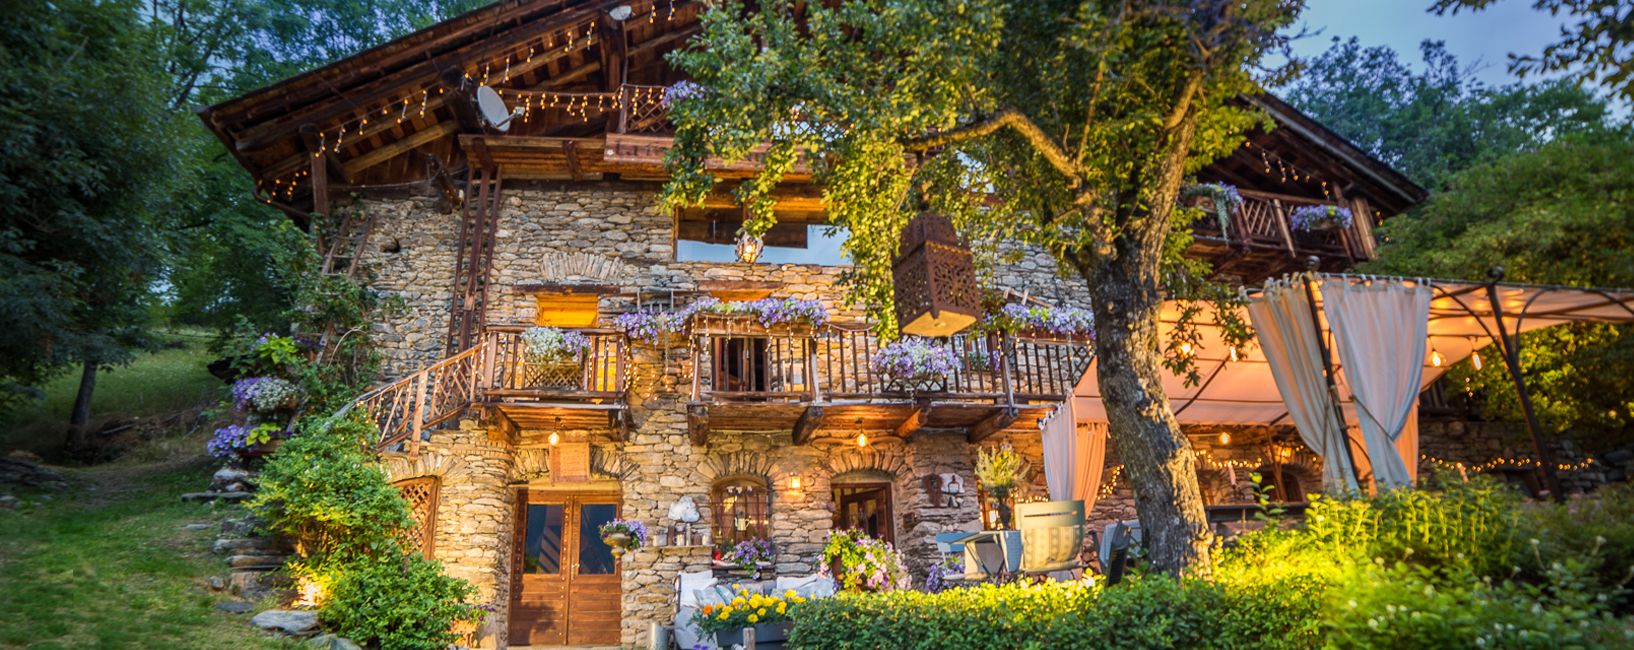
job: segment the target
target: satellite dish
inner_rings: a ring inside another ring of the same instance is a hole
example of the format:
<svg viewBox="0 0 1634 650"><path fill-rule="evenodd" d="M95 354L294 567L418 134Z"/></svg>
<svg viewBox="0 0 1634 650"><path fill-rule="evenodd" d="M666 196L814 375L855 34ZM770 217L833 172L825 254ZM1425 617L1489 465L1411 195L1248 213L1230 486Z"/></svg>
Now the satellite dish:
<svg viewBox="0 0 1634 650"><path fill-rule="evenodd" d="M478 87L475 96L478 109L481 116L488 126L500 132L508 131L509 123L524 112L520 106L513 111L507 111L503 100L497 91L487 85Z"/></svg>

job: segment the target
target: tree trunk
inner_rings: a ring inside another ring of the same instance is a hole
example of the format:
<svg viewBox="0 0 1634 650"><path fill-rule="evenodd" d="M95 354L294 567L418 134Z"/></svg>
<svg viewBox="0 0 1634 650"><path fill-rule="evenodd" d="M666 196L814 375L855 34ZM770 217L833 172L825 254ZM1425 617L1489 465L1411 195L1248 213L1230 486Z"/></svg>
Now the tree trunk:
<svg viewBox="0 0 1634 650"><path fill-rule="evenodd" d="M68 448L71 452L85 448L92 411L92 401L98 368L96 363L88 361L83 364L82 374L75 400L70 416L70 424L67 441Z"/></svg>
<svg viewBox="0 0 1634 650"><path fill-rule="evenodd" d="M1154 288L1147 291L1128 279L1108 274L1101 276L1095 313L1098 380L1112 439L1134 493L1137 513L1144 533L1143 543L1155 568L1170 574L1186 573L1205 575L1210 571L1211 536L1198 483L1193 450L1176 421L1161 382L1158 319L1162 303Z"/></svg>

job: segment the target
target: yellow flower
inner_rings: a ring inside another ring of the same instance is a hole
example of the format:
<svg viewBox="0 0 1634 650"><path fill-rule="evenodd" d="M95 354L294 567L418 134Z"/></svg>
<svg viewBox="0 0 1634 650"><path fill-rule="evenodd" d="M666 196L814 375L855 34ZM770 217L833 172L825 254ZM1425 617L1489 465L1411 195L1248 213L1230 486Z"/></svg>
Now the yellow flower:
<svg viewBox="0 0 1634 650"><path fill-rule="evenodd" d="M799 596L794 596L791 600L797 604L806 602L806 598Z"/></svg>
<svg viewBox="0 0 1634 650"><path fill-rule="evenodd" d="M776 607L776 612L781 615L786 614L786 610L787 606L785 603L778 603Z"/></svg>
<svg viewBox="0 0 1634 650"><path fill-rule="evenodd" d="M740 596L733 599L732 604L741 607L747 603L746 599Z"/></svg>
<svg viewBox="0 0 1634 650"><path fill-rule="evenodd" d="M725 621L729 618L730 612L729 610L724 610L718 615L718 620Z"/></svg>
<svg viewBox="0 0 1634 650"><path fill-rule="evenodd" d="M753 624L758 622L759 618L756 614L750 614L747 619L749 623Z"/></svg>
<svg viewBox="0 0 1634 650"><path fill-rule="evenodd" d="M786 591L784 595L785 598L792 599L796 598L798 594L795 590L791 589Z"/></svg>
<svg viewBox="0 0 1634 650"><path fill-rule="evenodd" d="M762 608L757 611L756 616L765 616L766 612L767 611L763 608Z"/></svg>
<svg viewBox="0 0 1634 650"><path fill-rule="evenodd" d="M758 608L762 607L765 602L764 598L758 595L756 595L749 599L750 606Z"/></svg>

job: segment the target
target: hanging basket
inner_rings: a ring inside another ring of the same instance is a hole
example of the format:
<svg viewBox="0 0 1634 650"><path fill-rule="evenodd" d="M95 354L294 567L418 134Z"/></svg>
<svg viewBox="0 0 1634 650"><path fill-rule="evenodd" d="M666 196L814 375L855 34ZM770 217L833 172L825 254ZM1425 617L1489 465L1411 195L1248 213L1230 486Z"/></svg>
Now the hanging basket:
<svg viewBox="0 0 1634 650"><path fill-rule="evenodd" d="M909 393L947 393L948 376L936 374L926 374L903 378L893 377L887 378L884 388L886 392Z"/></svg>

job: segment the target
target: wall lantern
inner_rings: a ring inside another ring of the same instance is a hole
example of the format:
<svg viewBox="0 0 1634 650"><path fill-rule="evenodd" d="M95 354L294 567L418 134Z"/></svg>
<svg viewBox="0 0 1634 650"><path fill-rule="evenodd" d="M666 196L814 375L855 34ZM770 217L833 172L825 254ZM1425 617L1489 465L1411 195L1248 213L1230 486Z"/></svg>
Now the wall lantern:
<svg viewBox="0 0 1634 650"><path fill-rule="evenodd" d="M763 240L759 237L753 236L744 232L739 234L735 249L737 257L740 261L753 264L761 254L764 248Z"/></svg>
<svg viewBox="0 0 1634 650"><path fill-rule="evenodd" d="M791 491L799 491L803 489L802 481L800 475L791 475L788 480L788 489Z"/></svg>
<svg viewBox="0 0 1634 650"><path fill-rule="evenodd" d="M559 444L560 440L560 436L557 432L553 432L549 434L548 443L552 446Z"/></svg>
<svg viewBox="0 0 1634 650"><path fill-rule="evenodd" d="M972 325L981 314L981 296L976 280L973 255L967 244L961 240L948 217L926 211L912 219L904 230L898 256L893 265L894 295L897 319L902 333L931 337L945 337L956 333Z"/></svg>

